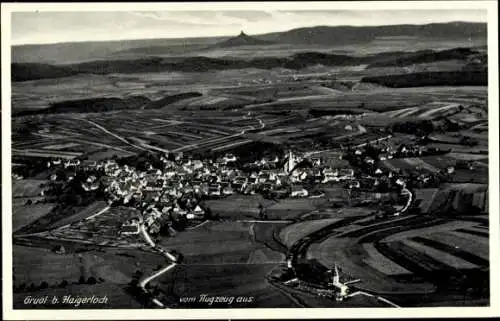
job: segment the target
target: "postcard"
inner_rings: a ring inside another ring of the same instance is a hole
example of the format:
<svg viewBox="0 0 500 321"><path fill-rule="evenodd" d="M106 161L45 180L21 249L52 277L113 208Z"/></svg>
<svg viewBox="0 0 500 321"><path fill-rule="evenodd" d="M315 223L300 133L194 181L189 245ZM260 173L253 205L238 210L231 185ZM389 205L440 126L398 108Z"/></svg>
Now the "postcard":
<svg viewBox="0 0 500 321"><path fill-rule="evenodd" d="M336 318L470 316L499 316L500 295L499 291L498 68L498 15L494 1L352 2L282 2L2 4L2 213L4 314L7 319L61 319L298 318L319 317Z"/></svg>

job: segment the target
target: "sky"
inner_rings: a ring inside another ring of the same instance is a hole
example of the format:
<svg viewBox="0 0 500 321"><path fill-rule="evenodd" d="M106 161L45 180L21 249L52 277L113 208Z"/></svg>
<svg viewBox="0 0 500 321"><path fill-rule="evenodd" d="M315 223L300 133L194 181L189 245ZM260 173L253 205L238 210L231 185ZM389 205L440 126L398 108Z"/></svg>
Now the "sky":
<svg viewBox="0 0 500 321"><path fill-rule="evenodd" d="M11 18L11 41L12 45L29 44L43 44L63 42L71 42L163 38L208 37L237 35L242 30L248 34L259 34L278 31L284 31L296 28L323 25L351 25L355 26L368 25L419 24L456 21L486 22L486 10L413 10L362 11L358 10L311 10L289 11L280 10L268 11L153 11L50 12L13 12Z"/></svg>

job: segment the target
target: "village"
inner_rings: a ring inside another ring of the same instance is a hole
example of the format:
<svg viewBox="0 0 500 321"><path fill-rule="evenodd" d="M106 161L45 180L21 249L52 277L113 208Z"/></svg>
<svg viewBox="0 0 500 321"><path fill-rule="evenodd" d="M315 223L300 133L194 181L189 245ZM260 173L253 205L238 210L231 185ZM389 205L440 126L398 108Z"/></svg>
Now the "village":
<svg viewBox="0 0 500 321"><path fill-rule="evenodd" d="M421 188L438 184L440 180L452 174L454 169L451 167L438 174L423 173L417 168L413 171L390 170L380 165L380 161L388 159L439 153L443 151L425 149L419 146L402 145L394 149L378 143L374 143L354 148L348 148L328 159L310 156L311 153L296 154L292 151L261 158L249 163L238 162L238 156L229 153L216 157L201 159L179 153L149 154L150 159L141 162L126 160L109 159L102 161L52 159L47 162L47 167L51 170L50 181L54 185L69 183L78 177L81 194L98 193L111 206L122 206L138 209L141 213L139 217L134 216L124 221L119 233L124 236L138 234L142 223L151 235L157 234L165 223L171 230L174 225L178 230L217 216L203 205L203 201L222 198L237 194L249 195L260 194L269 199L298 198L318 198L325 197L321 187L334 185L343 187L347 192L367 193L380 197L391 192L399 193L408 186ZM51 187L47 188L41 191L41 197ZM265 212L260 218L265 219Z"/></svg>

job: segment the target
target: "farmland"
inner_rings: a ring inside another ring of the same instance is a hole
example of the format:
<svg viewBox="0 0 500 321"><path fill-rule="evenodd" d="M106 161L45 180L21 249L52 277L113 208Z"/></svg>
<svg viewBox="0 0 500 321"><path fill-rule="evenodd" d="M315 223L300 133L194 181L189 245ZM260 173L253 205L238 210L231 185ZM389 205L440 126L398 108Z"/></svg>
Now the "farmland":
<svg viewBox="0 0 500 321"><path fill-rule="evenodd" d="M487 58L482 42L388 37L364 36L362 43L331 44L332 39L345 40L343 32L322 40L321 44L275 42L271 33L253 45L233 47L217 38L146 47L147 41L100 54L102 44L95 44L95 53L81 52L81 58L56 65L51 57L26 63L21 57L12 67L13 250L15 305L23 308L22 296L49 293L79 295L93 293L110 296L110 308L144 308L153 306L179 308L373 307L390 306L476 306L489 304L489 167ZM333 267L338 267L340 280L361 279L348 289L367 293L335 301L338 290L331 280ZM201 295L246 298L232 303L200 302Z"/></svg>
<svg viewBox="0 0 500 321"><path fill-rule="evenodd" d="M349 270L351 277L364 279L357 287L379 293L384 293L389 297L401 302L406 299L404 295L397 299L398 293L418 292L425 291L432 297L435 287L448 286L440 283L439 279L434 279L434 275L446 272L467 275L471 271L487 266L488 248L484 236L475 235L470 244L466 232L475 230L476 223L464 220L436 222L427 227L419 228L417 221L410 223L412 219L408 217L407 232L397 232L402 228L397 228L391 234L384 232L384 223L376 229L381 232L376 232L365 240L361 237L356 239L349 237L364 235L353 231L345 233L340 233L310 247L309 255L317 258L326 265L338 264ZM404 304L412 304L410 301Z"/></svg>

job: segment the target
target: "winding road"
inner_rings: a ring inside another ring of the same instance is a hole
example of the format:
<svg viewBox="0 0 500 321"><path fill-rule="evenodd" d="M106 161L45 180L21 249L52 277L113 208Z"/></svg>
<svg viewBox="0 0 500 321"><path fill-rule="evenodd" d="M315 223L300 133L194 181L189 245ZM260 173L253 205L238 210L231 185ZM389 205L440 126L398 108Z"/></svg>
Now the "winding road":
<svg viewBox="0 0 500 321"><path fill-rule="evenodd" d="M167 272L171 270L178 264L178 260L173 254L158 246L154 242L150 236L147 232L144 225L141 220L139 228L140 233L143 237L146 242L153 250L158 251L164 255L168 259L169 263L163 268L155 272L151 275L145 277L139 281L139 287L145 292L150 292L146 288L147 284L153 280L161 276ZM152 300L154 304L161 308L166 308L165 304L164 304L156 298L153 297Z"/></svg>
<svg viewBox="0 0 500 321"><path fill-rule="evenodd" d="M296 273L297 269L298 259L301 257L305 257L305 254L310 245L327 237L336 236L347 236L351 234L356 234L358 231L339 232L334 230L350 224L354 221L358 219L358 217L351 217L338 221L311 233L297 241L291 246L287 255L287 260L291 266L292 270ZM408 200L402 209L392 214L397 216L407 211L413 200L413 195L410 190L403 188L400 195L408 195ZM376 298L378 300L395 307L399 307L398 305L382 297L362 291L357 291L349 296L364 295ZM404 220L408 218L404 217L388 222L375 223L371 226L362 228L361 230L367 230L376 226L391 225L395 223L400 224L395 221Z"/></svg>

